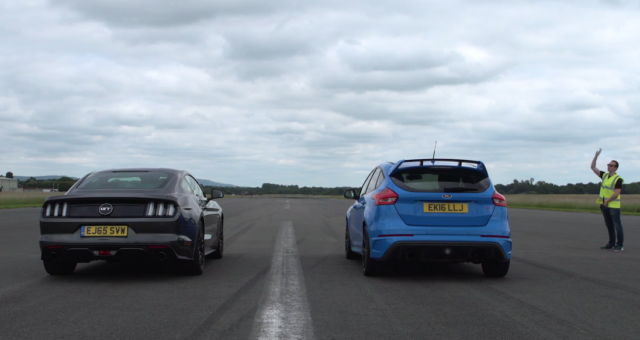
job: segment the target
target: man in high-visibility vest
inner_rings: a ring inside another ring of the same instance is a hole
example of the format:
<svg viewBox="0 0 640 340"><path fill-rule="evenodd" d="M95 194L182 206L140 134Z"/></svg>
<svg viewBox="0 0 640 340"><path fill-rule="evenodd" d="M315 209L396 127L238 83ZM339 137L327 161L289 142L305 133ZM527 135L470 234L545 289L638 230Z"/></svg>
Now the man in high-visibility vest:
<svg viewBox="0 0 640 340"><path fill-rule="evenodd" d="M600 206L604 217L606 226L609 234L609 240L608 244L600 248L615 251L623 251L624 234L620 216L621 200L621 195L623 180L616 172L619 166L618 162L614 160L610 161L607 165L607 172L601 171L596 167L596 162L601 150L596 152L591 164L591 168L594 172L602 181L600 192L597 202ZM616 241L616 234L617 236L617 244Z"/></svg>

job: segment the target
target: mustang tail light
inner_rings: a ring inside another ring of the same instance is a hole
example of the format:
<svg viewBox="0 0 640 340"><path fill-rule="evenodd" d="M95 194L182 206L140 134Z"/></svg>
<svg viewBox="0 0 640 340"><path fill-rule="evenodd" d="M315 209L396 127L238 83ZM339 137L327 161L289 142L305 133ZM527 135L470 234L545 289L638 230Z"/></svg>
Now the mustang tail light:
<svg viewBox="0 0 640 340"><path fill-rule="evenodd" d="M395 204L399 197L397 193L396 193L392 190L388 188L385 188L384 190L380 192L373 195L372 196L372 197L375 201L375 205L391 205Z"/></svg>
<svg viewBox="0 0 640 340"><path fill-rule="evenodd" d="M158 204L157 209L156 216L163 216L165 212L165 205L163 203L159 203L161 204Z"/></svg>
<svg viewBox="0 0 640 340"><path fill-rule="evenodd" d="M168 201L161 202L155 201L146 203L144 207L144 217L173 217L177 210L177 206L174 202ZM73 214L74 205L64 202L57 203L48 203L44 205L42 215L45 217L69 217L70 213ZM114 210L120 209L118 205L115 205ZM111 216L100 216L102 218L109 217ZM74 216L78 217L77 212ZM140 216L138 210L137 216ZM96 214L98 209L96 206ZM128 217L134 217L133 215ZM83 215L79 217L85 216Z"/></svg>
<svg viewBox="0 0 640 340"><path fill-rule="evenodd" d="M176 210L174 205L173 204L169 204L168 206L166 215L168 216L172 216L174 215Z"/></svg>
<svg viewBox="0 0 640 340"><path fill-rule="evenodd" d="M44 216L47 217L64 217L68 216L68 204L66 203L50 203L52 204L47 204L44 208Z"/></svg>
<svg viewBox="0 0 640 340"><path fill-rule="evenodd" d="M176 210L174 203L163 203L161 202L157 203L153 202L149 202L146 207L145 216L150 217L171 217L175 214Z"/></svg>
<svg viewBox="0 0 640 340"><path fill-rule="evenodd" d="M154 202L149 202L146 209L146 213L145 215L149 217L152 216L154 216L155 210L155 206Z"/></svg>

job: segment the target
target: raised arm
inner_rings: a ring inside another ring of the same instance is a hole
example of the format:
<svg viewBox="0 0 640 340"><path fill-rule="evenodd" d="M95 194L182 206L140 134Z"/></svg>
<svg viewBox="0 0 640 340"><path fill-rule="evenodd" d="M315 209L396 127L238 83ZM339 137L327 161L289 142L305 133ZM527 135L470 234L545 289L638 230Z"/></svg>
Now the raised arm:
<svg viewBox="0 0 640 340"><path fill-rule="evenodd" d="M592 171L600 178L601 177L600 172L600 171L596 166L596 162L598 157L600 153L600 149L599 151L596 151L595 155L592 161L591 166Z"/></svg>

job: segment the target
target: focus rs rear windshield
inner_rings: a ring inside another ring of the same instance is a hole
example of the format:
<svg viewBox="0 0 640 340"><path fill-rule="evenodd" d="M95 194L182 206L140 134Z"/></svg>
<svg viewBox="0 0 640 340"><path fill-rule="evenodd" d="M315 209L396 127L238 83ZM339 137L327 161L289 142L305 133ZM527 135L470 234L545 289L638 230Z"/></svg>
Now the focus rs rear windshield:
<svg viewBox="0 0 640 340"><path fill-rule="evenodd" d="M455 166L451 167L443 166L420 166L418 167L407 167L399 169L391 175L391 179L396 185L405 190L415 192L484 192L491 186L490 181L486 173L473 168L459 167Z"/></svg>
<svg viewBox="0 0 640 340"><path fill-rule="evenodd" d="M78 189L92 190L109 189L156 189L163 188L173 175L168 173L156 171L151 171L145 172L141 171L137 172L103 172L95 173L87 177L78 187Z"/></svg>

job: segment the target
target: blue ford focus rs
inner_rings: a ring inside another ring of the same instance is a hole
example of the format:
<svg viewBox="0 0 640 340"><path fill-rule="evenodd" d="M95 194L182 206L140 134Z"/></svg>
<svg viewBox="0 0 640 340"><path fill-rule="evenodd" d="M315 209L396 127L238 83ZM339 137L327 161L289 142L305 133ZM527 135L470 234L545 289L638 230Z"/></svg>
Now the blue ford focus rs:
<svg viewBox="0 0 640 340"><path fill-rule="evenodd" d="M360 189L346 189L344 197L356 200L346 213L345 251L347 259L354 259L361 255L364 276L378 275L382 262L396 263L401 262L470 263L481 264L484 275L490 277L504 277L509 269L512 245L505 198L495 190L484 164L478 161L451 159L417 159L382 164L373 169Z"/></svg>

